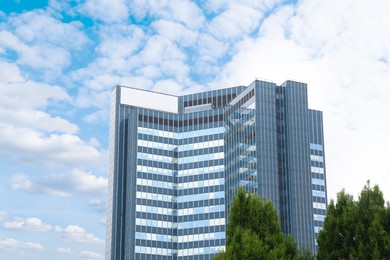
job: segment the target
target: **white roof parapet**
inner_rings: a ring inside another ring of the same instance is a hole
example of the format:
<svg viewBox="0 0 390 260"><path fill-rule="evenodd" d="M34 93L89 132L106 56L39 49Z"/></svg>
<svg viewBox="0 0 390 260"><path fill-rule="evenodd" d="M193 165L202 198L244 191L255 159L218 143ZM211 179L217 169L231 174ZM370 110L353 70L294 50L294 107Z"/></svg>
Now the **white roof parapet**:
<svg viewBox="0 0 390 260"><path fill-rule="evenodd" d="M139 107L156 110L173 113L178 113L178 97L176 96L165 94L149 91L127 87L121 86L121 90L120 103L126 105L134 106L135 107Z"/></svg>

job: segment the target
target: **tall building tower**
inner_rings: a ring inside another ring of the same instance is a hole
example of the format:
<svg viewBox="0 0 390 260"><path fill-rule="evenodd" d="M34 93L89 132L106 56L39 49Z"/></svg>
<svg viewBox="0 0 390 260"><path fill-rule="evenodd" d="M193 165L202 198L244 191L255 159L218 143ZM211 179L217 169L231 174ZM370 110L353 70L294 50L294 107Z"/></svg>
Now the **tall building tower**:
<svg viewBox="0 0 390 260"><path fill-rule="evenodd" d="M308 109L306 84L288 81L281 86L257 80L247 87L242 86L181 96L175 96L120 86L115 87L111 95L109 170L109 194L107 220L106 259L211 259L214 254L225 248L226 236L225 232L230 204L239 187L272 200L278 212L284 232L292 235L299 246L307 247L314 253L316 249L316 239L326 214L326 187L322 117L322 112Z"/></svg>

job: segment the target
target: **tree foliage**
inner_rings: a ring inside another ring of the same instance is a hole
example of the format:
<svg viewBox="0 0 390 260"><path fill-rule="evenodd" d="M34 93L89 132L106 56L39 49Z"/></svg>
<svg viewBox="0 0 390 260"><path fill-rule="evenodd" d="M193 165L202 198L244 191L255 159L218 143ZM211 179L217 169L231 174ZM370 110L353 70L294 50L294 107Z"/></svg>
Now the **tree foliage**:
<svg viewBox="0 0 390 260"><path fill-rule="evenodd" d="M227 240L226 251L222 252L213 258L219 260L231 259L234 260L245 259L249 260L268 259L313 259L308 250L297 250L296 244L290 236L286 236L282 231L279 223L277 213L270 200L261 199L256 195L247 194L243 189L239 189L238 195L234 197L229 216L229 221L227 227Z"/></svg>
<svg viewBox="0 0 390 260"><path fill-rule="evenodd" d="M323 228L319 234L318 242L319 248L317 254L317 259L390 259L390 206L388 202L386 206L382 193L377 185L371 188L369 180L360 194L358 201L354 201L352 195L346 194L344 190L337 194L337 204L331 199Z"/></svg>

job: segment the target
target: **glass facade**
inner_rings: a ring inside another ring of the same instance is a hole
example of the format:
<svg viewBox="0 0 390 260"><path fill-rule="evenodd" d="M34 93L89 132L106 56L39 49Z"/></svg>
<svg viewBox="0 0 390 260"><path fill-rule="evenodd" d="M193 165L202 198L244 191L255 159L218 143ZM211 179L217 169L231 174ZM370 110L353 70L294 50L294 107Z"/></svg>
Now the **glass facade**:
<svg viewBox="0 0 390 260"><path fill-rule="evenodd" d="M321 227L326 208L326 194L323 146L322 117L321 112L307 109L306 84L287 81L282 87L268 82L256 81L247 87L241 86L176 97L168 95L118 86L113 91L111 97L109 181L109 193L107 218L106 259L211 259L214 254L224 249L226 240L226 222L231 201L240 186L251 192L272 200L279 213L283 230L287 233L292 234L299 244L315 250L315 237ZM145 97L145 107L139 100ZM154 97L158 105L151 102Z"/></svg>
<svg viewBox="0 0 390 260"><path fill-rule="evenodd" d="M309 110L310 124L310 152L311 174L312 188L313 210L314 231L315 237L315 245L317 250L318 245L317 242L318 234L322 227L326 215L327 203L326 175L325 170L325 156L323 134L322 115L322 111Z"/></svg>

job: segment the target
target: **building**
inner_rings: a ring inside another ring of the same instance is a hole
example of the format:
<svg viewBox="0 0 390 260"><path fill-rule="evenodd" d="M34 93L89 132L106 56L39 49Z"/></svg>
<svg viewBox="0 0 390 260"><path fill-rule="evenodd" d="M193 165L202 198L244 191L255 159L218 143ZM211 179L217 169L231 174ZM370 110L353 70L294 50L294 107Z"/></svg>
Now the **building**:
<svg viewBox="0 0 390 260"><path fill-rule="evenodd" d="M251 192L272 200L278 212L283 231L293 236L299 246L305 246L315 253L316 247L316 237L326 214L326 186L322 112L308 109L307 86L303 83L288 81L282 85L256 80L249 87L241 86L181 96L176 96L119 86L112 91L110 115L109 194L107 220L106 259L212 259L213 254L223 249L226 241L225 228L230 202L240 186Z"/></svg>

